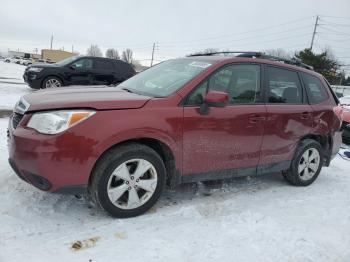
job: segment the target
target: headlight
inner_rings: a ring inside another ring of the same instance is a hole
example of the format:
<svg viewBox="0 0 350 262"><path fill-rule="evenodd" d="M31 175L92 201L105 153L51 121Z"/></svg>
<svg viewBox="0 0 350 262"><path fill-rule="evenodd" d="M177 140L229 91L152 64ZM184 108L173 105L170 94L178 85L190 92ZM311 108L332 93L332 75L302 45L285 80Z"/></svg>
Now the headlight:
<svg viewBox="0 0 350 262"><path fill-rule="evenodd" d="M35 67L31 67L27 70L33 72L39 72L43 70L43 68Z"/></svg>
<svg viewBox="0 0 350 262"><path fill-rule="evenodd" d="M92 110L61 110L59 111L55 111L38 113L34 113L28 122L27 127L32 128L36 130L40 133L47 134L56 134L64 131L81 122L85 120L96 113Z"/></svg>

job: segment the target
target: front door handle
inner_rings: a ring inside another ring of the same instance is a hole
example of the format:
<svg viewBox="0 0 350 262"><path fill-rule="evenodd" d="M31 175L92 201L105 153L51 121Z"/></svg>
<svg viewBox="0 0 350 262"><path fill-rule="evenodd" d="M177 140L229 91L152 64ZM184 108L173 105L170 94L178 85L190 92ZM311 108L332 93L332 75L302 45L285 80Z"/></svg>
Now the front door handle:
<svg viewBox="0 0 350 262"><path fill-rule="evenodd" d="M265 120L266 118L266 117L258 115L253 115L249 118L249 122L252 123L257 123Z"/></svg>

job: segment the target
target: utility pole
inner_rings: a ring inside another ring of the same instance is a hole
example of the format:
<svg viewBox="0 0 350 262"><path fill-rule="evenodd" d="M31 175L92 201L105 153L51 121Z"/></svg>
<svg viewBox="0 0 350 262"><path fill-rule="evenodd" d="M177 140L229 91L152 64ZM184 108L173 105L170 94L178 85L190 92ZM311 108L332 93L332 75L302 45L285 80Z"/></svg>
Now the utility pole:
<svg viewBox="0 0 350 262"><path fill-rule="evenodd" d="M52 51L53 39L53 34L51 37L51 41L50 48Z"/></svg>
<svg viewBox="0 0 350 262"><path fill-rule="evenodd" d="M74 46L72 44L72 53L74 53Z"/></svg>
<svg viewBox="0 0 350 262"><path fill-rule="evenodd" d="M151 62L151 66L152 68L154 58L154 54L155 48L156 43L153 43L152 54Z"/></svg>
<svg viewBox="0 0 350 262"><path fill-rule="evenodd" d="M313 47L314 41L314 40L316 32L317 27L318 25L319 17L317 14L316 19L316 21L314 27L312 38L311 43L310 50L311 52Z"/></svg>

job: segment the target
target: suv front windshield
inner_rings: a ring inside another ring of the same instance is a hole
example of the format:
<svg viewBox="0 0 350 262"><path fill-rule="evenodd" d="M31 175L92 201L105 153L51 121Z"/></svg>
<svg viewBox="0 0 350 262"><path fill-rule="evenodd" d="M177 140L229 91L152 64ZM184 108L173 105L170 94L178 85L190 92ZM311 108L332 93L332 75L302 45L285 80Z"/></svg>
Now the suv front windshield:
<svg viewBox="0 0 350 262"><path fill-rule="evenodd" d="M178 90L185 84L212 65L212 62L202 61L191 59L176 59L174 60L169 60L152 67L122 83L117 87L128 89L129 91L141 94L150 95L154 97L166 97Z"/></svg>
<svg viewBox="0 0 350 262"><path fill-rule="evenodd" d="M55 64L60 66L64 66L72 62L78 58L80 57L78 56L71 56L73 57L69 57L60 61L55 63Z"/></svg>

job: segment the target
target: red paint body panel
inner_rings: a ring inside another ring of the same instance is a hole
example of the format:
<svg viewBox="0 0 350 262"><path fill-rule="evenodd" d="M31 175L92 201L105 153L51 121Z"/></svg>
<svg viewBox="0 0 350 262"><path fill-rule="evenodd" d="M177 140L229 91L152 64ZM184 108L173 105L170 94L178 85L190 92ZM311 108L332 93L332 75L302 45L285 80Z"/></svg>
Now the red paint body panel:
<svg viewBox="0 0 350 262"><path fill-rule="evenodd" d="M321 76L306 69L267 60L242 58L217 58L212 65L171 96L163 98L155 98L129 93L118 88L83 88L40 91L24 97L30 106L24 118L16 129L9 127L9 158L21 172L29 172L47 178L52 184L50 191L56 191L63 187L87 185L92 170L97 161L106 150L122 142L144 138L156 139L167 146L173 154L176 168L183 176L194 174L228 169L254 167L292 159L299 139L306 135L312 134L332 137L332 154L339 148L339 136L340 120L334 115L333 107L336 106L329 91L329 99L320 105L273 105L269 104L239 105L228 105L224 107L210 107L208 115L199 114L199 107L183 107L182 101L199 83L216 70L226 64L233 63L241 63L270 64L311 74L321 79ZM33 112L43 110L64 109L67 108L94 108L97 114L58 135L43 135L25 126ZM304 112L308 113L308 117L302 116Z"/></svg>
<svg viewBox="0 0 350 262"><path fill-rule="evenodd" d="M42 90L32 93L23 97L30 105L29 111L35 111L51 109L81 108L110 109L127 109L140 108L151 98L149 97L127 92L117 87L82 87L78 86L74 87L59 88L47 90Z"/></svg>
<svg viewBox="0 0 350 262"><path fill-rule="evenodd" d="M55 191L63 187L87 184L92 169L99 157L107 150L114 145L127 140L143 138L154 138L166 144L172 151L176 159L176 168L181 171L182 155L182 132L183 108L175 106L158 107L154 105L160 103L155 100L149 103L149 107L145 108L140 113L140 109L100 111L87 120L73 127L64 133L55 135L46 135L40 134L34 130L23 127L25 120L21 123L22 125L13 130L11 135L9 149L10 159L14 160L18 169L43 176L49 180L54 186L49 191Z"/></svg>
<svg viewBox="0 0 350 262"><path fill-rule="evenodd" d="M299 140L306 135L312 133L312 109L310 105L303 104L297 105L271 104L267 104L267 116L265 126L264 136L262 146L260 165L270 164L292 159L294 154L295 149ZM304 112L309 115L304 117L302 114Z"/></svg>
<svg viewBox="0 0 350 262"><path fill-rule="evenodd" d="M265 105L256 105L252 106L246 105L236 105L234 106L227 106L223 108L210 108L209 115L205 116L201 115L198 107L185 107L184 112L183 141L183 175L237 168L253 167L258 164L260 156L260 150L264 127L264 120L257 117L265 117L266 112Z"/></svg>

